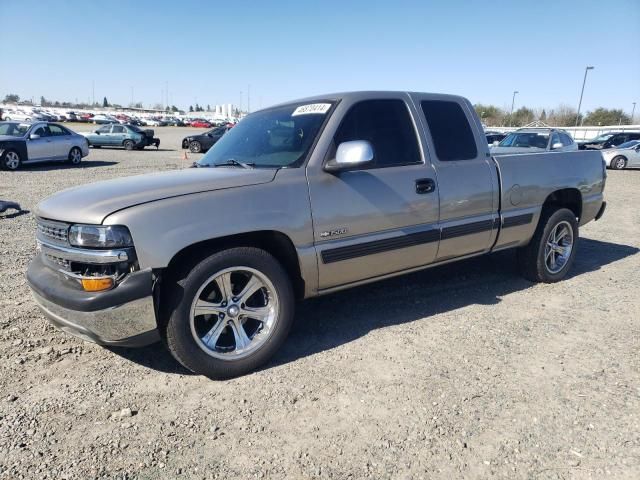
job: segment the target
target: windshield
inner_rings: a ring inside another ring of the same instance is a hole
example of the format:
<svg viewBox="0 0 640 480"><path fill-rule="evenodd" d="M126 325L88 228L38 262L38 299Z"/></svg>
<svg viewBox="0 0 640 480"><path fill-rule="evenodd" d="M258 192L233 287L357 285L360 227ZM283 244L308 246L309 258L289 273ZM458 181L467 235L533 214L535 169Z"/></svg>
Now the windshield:
<svg viewBox="0 0 640 480"><path fill-rule="evenodd" d="M0 123L0 135L3 135L19 137L23 136L26 133L30 126L29 124L9 123Z"/></svg>
<svg viewBox="0 0 640 480"><path fill-rule="evenodd" d="M265 110L249 115L226 133L220 139L196 165L203 167L233 164L238 162L255 167L296 167L302 164L333 103L325 102L310 104L297 104Z"/></svg>
<svg viewBox="0 0 640 480"><path fill-rule="evenodd" d="M602 134L593 139L589 140L589 142L603 142L607 140L613 136L615 134L609 133L605 133L607 134Z"/></svg>
<svg viewBox="0 0 640 480"><path fill-rule="evenodd" d="M546 149L549 138L549 133L543 132L525 132L517 133L518 132L510 134L500 142L499 147L513 147L536 148Z"/></svg>
<svg viewBox="0 0 640 480"><path fill-rule="evenodd" d="M640 140L633 140L621 144L616 148L622 149L627 148L631 148L639 144L640 144Z"/></svg>

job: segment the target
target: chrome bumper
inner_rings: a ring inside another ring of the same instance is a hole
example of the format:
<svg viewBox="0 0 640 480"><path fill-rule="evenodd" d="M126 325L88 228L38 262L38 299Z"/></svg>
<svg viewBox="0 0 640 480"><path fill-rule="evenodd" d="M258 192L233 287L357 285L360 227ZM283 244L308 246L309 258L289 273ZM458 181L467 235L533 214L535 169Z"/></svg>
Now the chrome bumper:
<svg viewBox="0 0 640 480"><path fill-rule="evenodd" d="M32 290L33 297L40 308L43 312L55 326L66 332L79 337L102 345L121 346L142 346L154 343L160 339L155 316L154 304L151 296L139 299L120 305L101 310L86 312L67 309L48 300Z"/></svg>

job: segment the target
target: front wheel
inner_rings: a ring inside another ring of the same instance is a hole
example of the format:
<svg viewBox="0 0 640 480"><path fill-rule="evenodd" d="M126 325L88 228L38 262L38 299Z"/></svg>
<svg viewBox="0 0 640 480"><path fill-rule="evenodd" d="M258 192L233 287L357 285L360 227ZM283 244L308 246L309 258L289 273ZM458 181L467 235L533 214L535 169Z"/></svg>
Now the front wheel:
<svg viewBox="0 0 640 480"><path fill-rule="evenodd" d="M196 141L192 141L189 145L189 148L192 153L200 153L202 150L202 146L200 142Z"/></svg>
<svg viewBox="0 0 640 480"><path fill-rule="evenodd" d="M134 142L131 140L125 140L123 144L124 148L129 151L133 150L135 146Z"/></svg>
<svg viewBox="0 0 640 480"><path fill-rule="evenodd" d="M292 325L294 316L294 298L292 286L288 276L278 261L270 254L257 248L243 247L221 251L201 261L177 284L172 287L165 336L168 347L173 356L183 365L194 372L216 379L235 377L252 371L266 363L283 343Z"/></svg>
<svg viewBox="0 0 640 480"><path fill-rule="evenodd" d="M533 237L528 245L518 250L518 261L522 275L530 281L537 282L554 283L565 277L575 258L576 244L579 234L578 223L575 215L571 210L564 208L554 210L543 210L540 220Z"/></svg>
<svg viewBox="0 0 640 480"><path fill-rule="evenodd" d="M627 160L625 157L621 156L616 156L618 157L613 158L611 162L611 168L617 170L626 168Z"/></svg>
<svg viewBox="0 0 640 480"><path fill-rule="evenodd" d="M68 156L68 160L71 164L76 166L81 164L82 158L82 151L77 147L73 147L70 151Z"/></svg>
<svg viewBox="0 0 640 480"><path fill-rule="evenodd" d="M21 160L20 155L16 152L12 150L6 150L2 159L1 165L6 169L14 171L18 169L21 164Z"/></svg>

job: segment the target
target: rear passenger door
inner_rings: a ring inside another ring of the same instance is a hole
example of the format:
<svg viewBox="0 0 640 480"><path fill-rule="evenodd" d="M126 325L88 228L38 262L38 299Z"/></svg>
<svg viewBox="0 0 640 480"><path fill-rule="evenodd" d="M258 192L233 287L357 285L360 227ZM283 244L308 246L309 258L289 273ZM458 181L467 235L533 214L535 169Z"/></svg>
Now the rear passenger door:
<svg viewBox="0 0 640 480"><path fill-rule="evenodd" d="M418 137L419 126L414 122L415 113L407 95L398 93L384 98L342 101L333 116L340 124L328 126L326 134L331 138L324 156L323 163L335 158L338 145L346 141L365 140L371 143L374 151L373 164L354 170L332 173L324 171L321 164L307 169L314 228L314 243L318 253L319 285L321 290L428 264L434 260L438 245L438 191L433 168L425 159Z"/></svg>
<svg viewBox="0 0 640 480"><path fill-rule="evenodd" d="M113 124L111 130L110 141L111 145L116 146L121 146L126 138L127 134L127 130L124 126Z"/></svg>
<svg viewBox="0 0 640 480"><path fill-rule="evenodd" d="M423 95L417 94L413 97L422 114L432 161L435 167L440 195L440 217L441 239L436 261L443 261L450 258L489 251L495 239L498 225L499 189L495 164L490 158L480 123L471 112L472 106L461 98L457 97Z"/></svg>
<svg viewBox="0 0 640 480"><path fill-rule="evenodd" d="M54 155L58 159L62 159L67 158L71 149L71 136L69 132L61 126L54 124L49 124L49 131L51 136Z"/></svg>

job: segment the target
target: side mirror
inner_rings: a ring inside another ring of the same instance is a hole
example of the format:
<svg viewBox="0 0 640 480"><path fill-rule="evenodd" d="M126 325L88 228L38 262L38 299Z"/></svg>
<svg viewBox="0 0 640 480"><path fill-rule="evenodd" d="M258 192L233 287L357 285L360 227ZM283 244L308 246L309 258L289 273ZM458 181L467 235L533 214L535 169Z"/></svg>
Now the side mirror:
<svg viewBox="0 0 640 480"><path fill-rule="evenodd" d="M563 147L563 144L558 142L559 143L554 143L551 148L553 150L555 150Z"/></svg>
<svg viewBox="0 0 640 480"><path fill-rule="evenodd" d="M370 164L374 158L374 152L373 147L370 142L362 140L342 142L337 149L336 158L327 162L324 167L324 170L331 173L356 169Z"/></svg>
<svg viewBox="0 0 640 480"><path fill-rule="evenodd" d="M496 142L495 140L492 144L494 147L499 145L500 142L496 140Z"/></svg>
<svg viewBox="0 0 640 480"><path fill-rule="evenodd" d="M32 140L35 140L40 138L40 135L36 134L31 134L29 138Z"/></svg>

